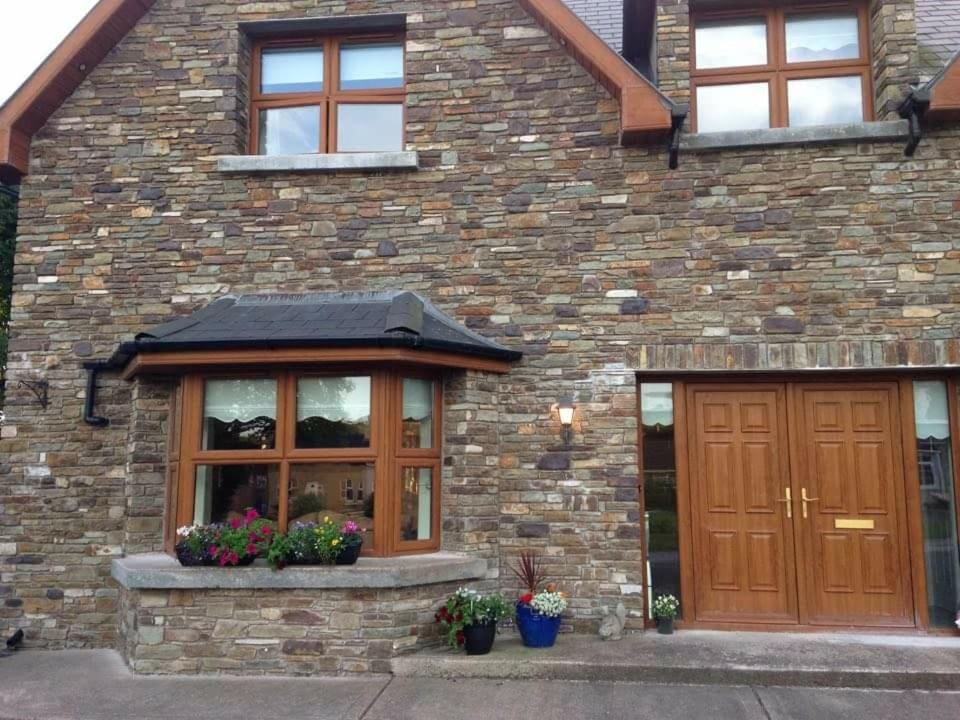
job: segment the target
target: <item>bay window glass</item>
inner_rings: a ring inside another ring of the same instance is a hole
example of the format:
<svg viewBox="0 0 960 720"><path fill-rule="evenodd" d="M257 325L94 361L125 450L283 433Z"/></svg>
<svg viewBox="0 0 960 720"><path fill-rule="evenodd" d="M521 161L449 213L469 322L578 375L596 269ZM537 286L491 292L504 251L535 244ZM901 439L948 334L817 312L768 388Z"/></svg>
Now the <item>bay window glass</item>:
<svg viewBox="0 0 960 720"><path fill-rule="evenodd" d="M429 449L433 447L433 423L435 382L427 380L404 378L402 388L402 447L406 449Z"/></svg>
<svg viewBox="0 0 960 720"><path fill-rule="evenodd" d="M669 594L681 600L679 542L673 389L672 383L643 383L640 390L641 416L641 444L645 511L646 565L649 609L654 598Z"/></svg>
<svg viewBox="0 0 960 720"><path fill-rule="evenodd" d="M229 465L221 466L199 465L196 469L193 515L193 524L227 523L236 518L242 519L248 509L253 508L263 517L274 521L278 520L279 498L279 469L277 465Z"/></svg>
<svg viewBox="0 0 960 720"><path fill-rule="evenodd" d="M255 44L253 51L253 81L251 91L251 134L250 151L264 155L289 155L346 152L400 151L405 147L405 49L403 41L397 38L346 39L331 36L293 40L263 41Z"/></svg>
<svg viewBox="0 0 960 720"><path fill-rule="evenodd" d="M400 552L427 552L439 549L439 518L441 453L437 432L440 423L439 380L426 374L418 378L386 368L360 365L348 372L277 369L265 377L187 375L183 381L176 497L171 498L173 519L166 527L228 522L252 508L284 532L294 523L321 522L328 517L339 525L352 520L365 531L363 553L382 556Z"/></svg>
<svg viewBox="0 0 960 720"><path fill-rule="evenodd" d="M695 131L700 133L856 123L871 119L872 105L870 95L872 74L867 33L867 4L860 0L839 1L810 11L773 4L751 9L694 11L692 18L693 65L691 72Z"/></svg>
<svg viewBox="0 0 960 720"><path fill-rule="evenodd" d="M365 448L370 446L371 438L370 416L371 410L371 379L367 377L325 377L321 378L302 378L298 379L297 404L296 448Z"/></svg>
<svg viewBox="0 0 960 720"><path fill-rule="evenodd" d="M231 380L207 380L204 393L202 450L261 450L275 448L277 420L277 381L272 379L235 379Z"/></svg>
<svg viewBox="0 0 960 720"><path fill-rule="evenodd" d="M925 563L926 567L928 608L931 625L935 627L953 627L960 607L960 549L958 545L957 511L954 469L951 447L951 433L947 386L944 381L920 381L914 383L914 399Z"/></svg>

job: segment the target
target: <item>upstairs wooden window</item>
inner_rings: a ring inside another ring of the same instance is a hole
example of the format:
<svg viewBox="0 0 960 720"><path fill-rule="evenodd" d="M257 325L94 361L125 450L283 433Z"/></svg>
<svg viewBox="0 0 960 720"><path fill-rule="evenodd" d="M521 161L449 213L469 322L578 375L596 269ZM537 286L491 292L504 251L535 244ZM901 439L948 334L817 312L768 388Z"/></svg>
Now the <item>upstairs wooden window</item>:
<svg viewBox="0 0 960 720"><path fill-rule="evenodd" d="M873 119L871 62L866 6L857 2L792 8L774 7L718 12L694 12L691 43L693 62L691 77L695 132L714 132L855 123Z"/></svg>
<svg viewBox="0 0 960 720"><path fill-rule="evenodd" d="M275 41L260 41L254 45L251 85L251 153L263 155L291 155L325 153L401 151L405 145L405 49L402 36L362 36L353 37L325 37Z"/></svg>
<svg viewBox="0 0 960 720"><path fill-rule="evenodd" d="M339 524L350 519L365 529L364 554L385 555L436 551L440 546L441 384L438 376L410 370L353 367L342 370L265 372L253 374L195 374L184 377L177 472L176 507L169 509L178 526L226 522L252 507L283 530L297 522L318 522L329 516Z"/></svg>

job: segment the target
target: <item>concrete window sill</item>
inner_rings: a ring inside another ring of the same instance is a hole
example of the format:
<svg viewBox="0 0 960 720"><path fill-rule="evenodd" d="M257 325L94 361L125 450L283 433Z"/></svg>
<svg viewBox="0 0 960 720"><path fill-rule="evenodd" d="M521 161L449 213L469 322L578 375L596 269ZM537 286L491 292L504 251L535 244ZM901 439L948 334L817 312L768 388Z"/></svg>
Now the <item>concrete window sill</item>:
<svg viewBox="0 0 960 720"><path fill-rule="evenodd" d="M384 558L362 558L354 566L289 567L281 571L274 571L260 561L247 568L183 567L172 557L158 552L115 559L112 564L112 577L122 586L128 589L381 589L409 587L484 578L488 569L485 559L450 553Z"/></svg>
<svg viewBox="0 0 960 720"><path fill-rule="evenodd" d="M838 125L796 128L781 128L684 135L681 140L681 150L693 153L718 151L727 149L810 144L826 144L887 141L906 141L909 135L908 121L897 120Z"/></svg>
<svg viewBox="0 0 960 720"><path fill-rule="evenodd" d="M344 153L277 156L248 155L222 156L217 159L219 173L274 173L285 172L308 173L321 173L351 171L376 171L417 170L419 163L418 152L398 152Z"/></svg>

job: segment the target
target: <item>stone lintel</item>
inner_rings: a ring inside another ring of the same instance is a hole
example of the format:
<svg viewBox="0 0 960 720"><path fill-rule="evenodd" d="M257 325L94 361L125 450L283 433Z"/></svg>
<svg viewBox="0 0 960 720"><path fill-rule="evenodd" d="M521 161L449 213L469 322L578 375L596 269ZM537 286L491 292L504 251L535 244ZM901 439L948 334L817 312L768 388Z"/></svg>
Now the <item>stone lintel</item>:
<svg viewBox="0 0 960 720"><path fill-rule="evenodd" d="M450 553L384 558L362 558L354 566L322 566L290 567L278 572L258 563L246 568L184 567L173 557L160 553L150 553L115 559L112 564L112 576L123 587L129 589L263 589L272 590L295 589L384 589L410 587L484 578L487 572L486 559Z"/></svg>
<svg viewBox="0 0 960 720"><path fill-rule="evenodd" d="M313 173L353 171L416 170L419 165L419 157L417 152L395 152L341 153L274 156L252 155L222 156L218 158L218 170L222 173L261 173L300 172Z"/></svg>
<svg viewBox="0 0 960 720"><path fill-rule="evenodd" d="M695 134L683 136L681 143L681 150L691 152L704 152L725 150L735 148L787 145L890 141L905 141L910 134L907 120L897 120L809 127L764 129Z"/></svg>

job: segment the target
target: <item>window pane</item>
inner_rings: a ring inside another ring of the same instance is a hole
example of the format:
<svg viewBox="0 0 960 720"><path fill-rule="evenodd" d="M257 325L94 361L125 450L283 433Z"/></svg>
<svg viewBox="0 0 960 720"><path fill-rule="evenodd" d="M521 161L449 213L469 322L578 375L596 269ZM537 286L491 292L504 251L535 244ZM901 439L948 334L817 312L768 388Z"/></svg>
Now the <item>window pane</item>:
<svg viewBox="0 0 960 720"><path fill-rule="evenodd" d="M695 33L696 55L696 69L703 69L763 65L767 65L767 37L766 20L761 19L746 19L702 22L697 25Z"/></svg>
<svg viewBox="0 0 960 720"><path fill-rule="evenodd" d="M205 382L203 433L201 450L265 450L275 448L276 427L277 383L274 379L237 379L233 380L210 380Z"/></svg>
<svg viewBox="0 0 960 720"><path fill-rule="evenodd" d="M324 63L323 49L319 48L285 48L264 50L262 54L261 89L262 94L306 92L319 92L323 91Z"/></svg>
<svg viewBox="0 0 960 720"><path fill-rule="evenodd" d="M320 153L320 106L307 106L304 107L261 109L259 132L259 153L263 155L291 155Z"/></svg>
<svg viewBox="0 0 960 720"><path fill-rule="evenodd" d="M402 447L406 449L428 449L433 447L433 417L434 383L428 380L414 379L403 379L402 439Z"/></svg>
<svg viewBox="0 0 960 720"><path fill-rule="evenodd" d="M367 531L364 535L364 545L372 548L374 541L374 495L375 471L374 464L331 463L310 465L290 465L288 524L322 522L327 516L340 526L350 519Z"/></svg>
<svg viewBox="0 0 960 720"><path fill-rule="evenodd" d="M194 514L194 524L220 523L243 517L247 509L254 508L261 516L274 521L278 520L279 494L279 471L277 466L267 465L239 465L235 466L197 466L196 471Z"/></svg>
<svg viewBox="0 0 960 720"><path fill-rule="evenodd" d="M786 20L786 33L787 61L791 63L853 59L860 58L858 19L857 14L837 15L817 15L795 16Z"/></svg>
<svg viewBox="0 0 960 720"><path fill-rule="evenodd" d="M338 109L337 148L338 152L359 152L398 151L404 148L403 105L398 104L339 104Z"/></svg>
<svg viewBox="0 0 960 720"><path fill-rule="evenodd" d="M296 448L370 448L371 381L370 377L326 377L322 378L300 378L298 382Z"/></svg>
<svg viewBox="0 0 960 720"><path fill-rule="evenodd" d="M931 625L939 627L954 627L960 602L958 587L960 580L960 549L958 545L956 503L951 447L951 439L946 384L940 381L914 382L915 411L925 555L927 574L927 593Z"/></svg>
<svg viewBox="0 0 960 720"><path fill-rule="evenodd" d="M402 485L400 526L401 540L405 542L423 540L428 540L432 538L432 515L433 471L429 468L418 468L404 467L402 471L401 481Z"/></svg>
<svg viewBox="0 0 960 720"><path fill-rule="evenodd" d="M789 125L793 127L863 122L864 116L863 112L862 81L860 76L822 78L788 81Z"/></svg>
<svg viewBox="0 0 960 720"><path fill-rule="evenodd" d="M676 472L674 434L673 386L668 383L644 383L641 387L641 409L646 535L648 596L648 614L654 598L668 594L680 598L679 538L676 490Z"/></svg>
<svg viewBox="0 0 960 720"><path fill-rule="evenodd" d="M365 44L342 46L340 54L340 86L342 90L399 88L404 84L404 52L402 44Z"/></svg>
<svg viewBox="0 0 960 720"><path fill-rule="evenodd" d="M697 87L697 131L701 133L770 128L769 105L769 85L765 83L758 83L709 86Z"/></svg>

